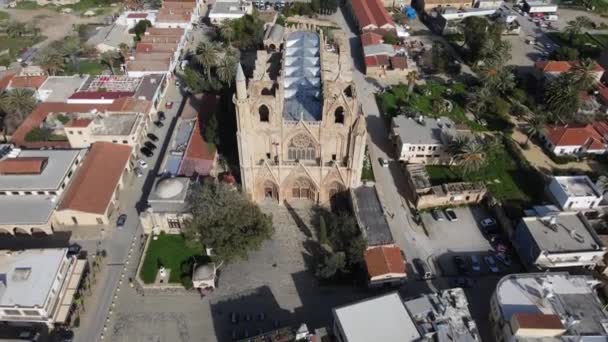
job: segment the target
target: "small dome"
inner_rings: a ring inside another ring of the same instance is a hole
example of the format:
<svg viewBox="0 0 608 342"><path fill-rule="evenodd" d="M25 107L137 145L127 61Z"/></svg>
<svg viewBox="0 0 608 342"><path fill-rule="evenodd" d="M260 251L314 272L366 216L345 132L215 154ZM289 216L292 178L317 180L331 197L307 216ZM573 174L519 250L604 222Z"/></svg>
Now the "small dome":
<svg viewBox="0 0 608 342"><path fill-rule="evenodd" d="M199 265L193 272L192 280L196 281L197 280L210 280L214 278L215 276L215 265L212 263L208 264Z"/></svg>
<svg viewBox="0 0 608 342"><path fill-rule="evenodd" d="M157 183L155 191L156 195L161 198L166 199L174 197L181 193L184 189L184 185L178 180L174 178L168 178L161 180Z"/></svg>

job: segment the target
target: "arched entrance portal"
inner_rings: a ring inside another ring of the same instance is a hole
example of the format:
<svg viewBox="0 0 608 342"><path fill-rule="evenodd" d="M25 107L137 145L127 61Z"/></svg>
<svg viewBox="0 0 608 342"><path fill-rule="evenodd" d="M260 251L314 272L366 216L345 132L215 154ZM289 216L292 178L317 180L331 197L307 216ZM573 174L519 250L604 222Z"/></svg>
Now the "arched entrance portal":
<svg viewBox="0 0 608 342"><path fill-rule="evenodd" d="M309 179L303 178L298 178L291 186L289 190L290 194L289 194L291 199L304 199L309 200L316 201L317 197L317 190L313 183Z"/></svg>
<svg viewBox="0 0 608 342"><path fill-rule="evenodd" d="M13 229L13 233L16 235L30 235L28 230L25 229L20 227L14 227Z"/></svg>
<svg viewBox="0 0 608 342"><path fill-rule="evenodd" d="M255 197L257 202L266 201L272 201L279 202L279 186L273 181L268 179L262 180L257 183L255 191Z"/></svg>

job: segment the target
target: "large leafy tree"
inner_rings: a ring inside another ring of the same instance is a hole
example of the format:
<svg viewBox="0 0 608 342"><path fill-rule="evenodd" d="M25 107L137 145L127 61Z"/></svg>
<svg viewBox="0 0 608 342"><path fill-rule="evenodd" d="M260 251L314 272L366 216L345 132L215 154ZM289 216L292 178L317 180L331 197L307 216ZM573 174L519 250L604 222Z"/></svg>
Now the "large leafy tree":
<svg viewBox="0 0 608 342"><path fill-rule="evenodd" d="M363 256L366 244L354 218L346 212L342 212L335 214L328 212L322 213L323 221L323 226L327 221L326 230L327 237L325 242L321 240L321 234L319 234L319 240L323 247L323 253L321 261L317 267L316 274L319 278L328 279L336 276L349 274L356 270L363 262Z"/></svg>
<svg viewBox="0 0 608 342"><path fill-rule="evenodd" d="M120 60L120 56L118 52L110 50L104 52L99 55L99 58L100 62L101 62L109 67L112 74L113 76L115 73L115 68L116 62Z"/></svg>
<svg viewBox="0 0 608 342"><path fill-rule="evenodd" d="M479 56L479 53L486 42L488 38L488 32L489 22L486 18L477 16L465 18L461 23L464 36L464 43L469 50L469 54L473 57Z"/></svg>
<svg viewBox="0 0 608 342"><path fill-rule="evenodd" d="M29 115L36 105L36 101L34 97L34 93L31 89L21 88L16 88L5 92L0 95L0 112L2 113L3 127L3 132L13 132L25 119Z"/></svg>
<svg viewBox="0 0 608 342"><path fill-rule="evenodd" d="M228 262L238 259L245 259L250 251L258 249L264 241L271 237L273 230L271 217L262 213L258 206L251 202L240 192L222 183L208 183L203 185L195 184L188 197L188 202L193 218L186 226L185 233L191 239L199 242L206 247L213 249L213 255L221 260Z"/></svg>

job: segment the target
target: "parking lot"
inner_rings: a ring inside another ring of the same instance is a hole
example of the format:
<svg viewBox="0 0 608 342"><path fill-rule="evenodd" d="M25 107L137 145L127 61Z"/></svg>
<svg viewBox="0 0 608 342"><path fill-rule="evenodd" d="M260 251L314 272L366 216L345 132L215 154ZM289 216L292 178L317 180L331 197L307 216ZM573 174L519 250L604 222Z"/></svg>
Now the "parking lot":
<svg viewBox="0 0 608 342"><path fill-rule="evenodd" d="M451 221L444 217L442 220L437 220L427 211L420 216L429 238L436 247L433 254L428 257L426 261L435 269L435 273L445 276L472 275L470 276L481 275L511 273L521 269L513 256L512 249L506 239L500 234L484 234L480 222L484 219L492 217L485 208L479 206L467 207L452 208L458 219ZM511 257L511 262L509 266L496 259L496 249L505 250ZM487 256L493 256L497 270L492 271L484 259ZM463 270L458 270L455 264L455 259L458 255L464 259ZM473 267L472 257L477 259L479 267Z"/></svg>

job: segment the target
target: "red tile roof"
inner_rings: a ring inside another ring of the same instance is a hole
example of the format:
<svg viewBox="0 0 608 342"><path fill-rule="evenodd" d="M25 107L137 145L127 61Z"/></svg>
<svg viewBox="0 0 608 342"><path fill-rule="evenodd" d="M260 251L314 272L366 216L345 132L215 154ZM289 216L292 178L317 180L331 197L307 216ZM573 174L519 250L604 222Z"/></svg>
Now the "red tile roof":
<svg viewBox="0 0 608 342"><path fill-rule="evenodd" d="M386 55L378 55L374 56L366 56L365 59L365 63L366 67L388 66L390 65L390 61L388 56Z"/></svg>
<svg viewBox="0 0 608 342"><path fill-rule="evenodd" d="M546 138L555 146L584 146L588 149L596 150L599 149L606 148L603 137L595 130L593 125L589 124L584 125L568 126L556 126L550 125L545 127L544 132Z"/></svg>
<svg viewBox="0 0 608 342"><path fill-rule="evenodd" d="M153 27L149 27L146 31L146 35L157 36L176 36L181 37L184 33L184 29L180 28L165 28Z"/></svg>
<svg viewBox="0 0 608 342"><path fill-rule="evenodd" d="M4 75L1 79L0 77L0 92L1 92L7 88L11 81L15 76L14 74L6 74L8 75Z"/></svg>
<svg viewBox="0 0 608 342"><path fill-rule="evenodd" d="M91 147L77 173L73 180L72 180L59 205L57 210L72 210L97 214L105 214L114 194L116 188L120 179L126 168L130 158L132 149L130 146L110 143L106 142L95 142Z"/></svg>
<svg viewBox="0 0 608 342"><path fill-rule="evenodd" d="M178 8L174 9L160 8L156 16L156 22L189 22L192 16L192 9L186 9Z"/></svg>
<svg viewBox="0 0 608 342"><path fill-rule="evenodd" d="M194 174L203 175L208 175L215 161L217 154L215 146L210 146L205 140L203 136L204 128L204 124L208 119L209 115L215 114L219 104L219 97L209 94L205 94L201 97L190 97L188 104L193 107L198 111L198 118L196 121L194 129L192 133L181 164L179 174L187 176L193 176Z"/></svg>
<svg viewBox="0 0 608 342"><path fill-rule="evenodd" d="M535 63L535 67L541 70L546 73L560 73L569 71L572 67L578 63L577 61L539 61ZM596 62L594 62L594 66L593 71L598 72L604 72L604 69Z"/></svg>
<svg viewBox="0 0 608 342"><path fill-rule="evenodd" d="M395 24L384 7L380 0L352 0L351 4L358 23L361 30L365 30L369 28L373 29L374 27L381 28L384 26L390 26L390 29L395 29Z"/></svg>
<svg viewBox="0 0 608 342"><path fill-rule="evenodd" d="M371 248L365 251L364 256L369 277L371 278L389 274L406 274L406 270L404 261L401 255L400 248L395 246L383 246Z"/></svg>
<svg viewBox="0 0 608 342"><path fill-rule="evenodd" d="M512 315L512 320L516 321L520 328L531 329L566 330L559 316L554 314L530 313L516 313Z"/></svg>
<svg viewBox="0 0 608 342"><path fill-rule="evenodd" d="M124 97L128 97L133 96L134 92L122 91L111 92L105 91L80 91L72 94L68 99L116 99Z"/></svg>
<svg viewBox="0 0 608 342"><path fill-rule="evenodd" d="M390 58L390 61L392 69L399 69L403 70L408 68L407 60L406 57L400 56L394 56Z"/></svg>
<svg viewBox="0 0 608 342"><path fill-rule="evenodd" d="M44 75L42 76L17 76L13 77L9 85L10 88L30 88L39 89L46 80L48 76Z"/></svg>
<svg viewBox="0 0 608 342"><path fill-rule="evenodd" d="M0 174L6 174L4 175L13 174L40 174L44 168L49 158L43 157L18 157L16 158L7 158L1 161L0 162Z"/></svg>
<svg viewBox="0 0 608 342"><path fill-rule="evenodd" d="M144 19L148 17L148 14L146 13L131 13L127 15L127 18L138 19Z"/></svg>
<svg viewBox="0 0 608 342"><path fill-rule="evenodd" d="M362 46L365 46L378 44L382 43L383 37L383 36L377 33L373 32L366 32L361 34L361 40Z"/></svg>

